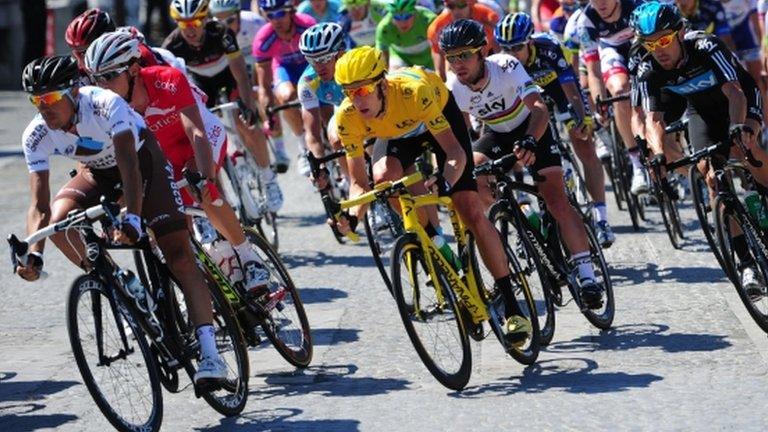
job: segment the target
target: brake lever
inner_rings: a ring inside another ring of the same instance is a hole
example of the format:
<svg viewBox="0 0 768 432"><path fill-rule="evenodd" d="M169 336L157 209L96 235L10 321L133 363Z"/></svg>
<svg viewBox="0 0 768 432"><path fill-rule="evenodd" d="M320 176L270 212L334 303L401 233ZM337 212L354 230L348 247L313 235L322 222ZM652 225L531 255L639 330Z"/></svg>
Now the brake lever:
<svg viewBox="0 0 768 432"><path fill-rule="evenodd" d="M338 202L334 201L330 195L323 195L322 200L323 204L328 214L332 215L334 221L338 221L338 219L342 214L341 206ZM359 242L359 235L353 231L348 232L345 236L354 242ZM338 229L335 225L331 225L331 228L335 234L341 235Z"/></svg>

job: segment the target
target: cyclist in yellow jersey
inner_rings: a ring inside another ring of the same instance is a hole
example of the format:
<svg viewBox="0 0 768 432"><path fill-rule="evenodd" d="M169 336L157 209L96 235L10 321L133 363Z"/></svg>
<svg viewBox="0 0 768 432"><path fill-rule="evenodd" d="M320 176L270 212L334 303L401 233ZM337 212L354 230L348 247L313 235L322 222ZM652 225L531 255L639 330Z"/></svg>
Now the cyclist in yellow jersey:
<svg viewBox="0 0 768 432"><path fill-rule="evenodd" d="M373 176L375 182L398 179L413 168L414 161L423 151L423 145L427 144L435 155L443 179L430 179L425 186L436 185L442 194L450 195L457 211L475 238L481 255L503 295L507 318L505 328L509 340L516 344L524 342L531 332L530 322L522 314L513 293L508 263L499 235L485 216L472 172L471 144L462 114L449 91L437 74L419 67L405 68L385 76L387 68L380 50L370 47L361 47L349 51L336 62L335 79L341 85L346 96L337 114L337 132L343 146L347 149L350 174L350 195L354 197L369 190L363 157L363 141L380 137L373 149ZM350 215L340 217L337 226L341 232L353 231L365 210L362 206L351 210ZM430 236L438 235L437 228L427 223L425 229Z"/></svg>

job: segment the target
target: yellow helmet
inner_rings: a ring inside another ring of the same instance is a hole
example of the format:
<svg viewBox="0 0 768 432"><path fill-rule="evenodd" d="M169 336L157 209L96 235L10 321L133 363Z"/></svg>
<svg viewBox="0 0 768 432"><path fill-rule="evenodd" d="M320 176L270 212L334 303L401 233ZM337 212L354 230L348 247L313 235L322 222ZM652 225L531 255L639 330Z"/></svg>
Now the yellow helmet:
<svg viewBox="0 0 768 432"><path fill-rule="evenodd" d="M382 77L387 70L382 51L373 47L367 46L363 46L348 51L336 62L334 78L339 85L347 85L366 80Z"/></svg>

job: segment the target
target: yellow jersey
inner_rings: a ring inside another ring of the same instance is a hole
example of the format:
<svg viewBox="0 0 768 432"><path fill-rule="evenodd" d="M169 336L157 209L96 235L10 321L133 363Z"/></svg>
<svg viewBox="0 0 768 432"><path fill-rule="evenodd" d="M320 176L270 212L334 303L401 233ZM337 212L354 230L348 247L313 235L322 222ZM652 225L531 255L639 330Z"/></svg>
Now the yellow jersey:
<svg viewBox="0 0 768 432"><path fill-rule="evenodd" d="M343 100L336 114L336 120L338 136L349 157L360 157L363 153L363 142L370 138L382 138L389 139L413 136L428 131L435 135L451 127L442 112L449 98L449 91L438 75L420 67L410 67L397 70L387 75L386 105L384 113L373 119L363 119L348 97Z"/></svg>

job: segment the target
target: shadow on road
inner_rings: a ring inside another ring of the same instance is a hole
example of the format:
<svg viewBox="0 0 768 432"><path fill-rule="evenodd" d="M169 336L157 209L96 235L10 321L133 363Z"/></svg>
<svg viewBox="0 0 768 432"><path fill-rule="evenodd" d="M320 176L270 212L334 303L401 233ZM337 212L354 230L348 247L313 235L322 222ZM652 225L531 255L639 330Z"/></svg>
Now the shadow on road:
<svg viewBox="0 0 768 432"><path fill-rule="evenodd" d="M232 430L245 431L303 431L354 432L359 430L360 422L356 420L334 419L290 420L301 415L303 410L296 408L275 408L275 409L244 411L237 417L221 418L221 424L210 428L195 428L199 431L228 431Z"/></svg>
<svg viewBox="0 0 768 432"><path fill-rule="evenodd" d="M303 304L309 304L333 302L338 299L348 298L348 294L341 290L335 288L317 287L302 287L298 289Z"/></svg>
<svg viewBox="0 0 768 432"><path fill-rule="evenodd" d="M345 365L327 365L315 366L289 373L270 373L255 376L265 378L265 388L255 388L255 385L251 385L251 397L257 399L269 399L273 397L289 397L294 395L317 394L327 397L353 397L379 395L407 389L410 382L400 379L365 377L354 377L358 367L349 363Z"/></svg>
<svg viewBox="0 0 768 432"><path fill-rule="evenodd" d="M731 343L726 340L727 336L708 334L668 333L669 326L661 324L631 324L616 327L602 332L597 336L583 336L571 341L557 342L550 344L545 351L564 353L579 353L603 350L613 350L622 351L640 348L658 348L668 353L691 352L706 352L724 349L730 347Z"/></svg>
<svg viewBox="0 0 768 432"><path fill-rule="evenodd" d="M80 383L73 381L12 381L18 375L14 372L0 372L0 423L3 431L31 431L43 428L56 428L79 418L70 414L33 414L46 408L46 404L34 402L43 400L49 395L63 391Z"/></svg>
<svg viewBox="0 0 768 432"><path fill-rule="evenodd" d="M491 396L502 396L524 392L529 393L539 393L551 390L557 390L573 393L596 394L626 391L635 388L644 388L664 378L653 374L634 374L622 372L599 372L598 364L594 360L585 358L562 358L541 361L524 369L522 377L513 377L492 383L472 387L468 387L461 392L453 393L449 395L458 398L469 398Z"/></svg>
<svg viewBox="0 0 768 432"><path fill-rule="evenodd" d="M677 267L660 267L655 263L633 263L629 265L615 264L611 266L611 271L612 281L615 286L630 285L655 282L662 283L666 282L693 283L710 283L723 282L727 281L725 273L718 267L699 267L695 266Z"/></svg>
<svg viewBox="0 0 768 432"><path fill-rule="evenodd" d="M337 344L354 342L360 339L359 338L358 334L361 331L358 329L340 328L322 328L318 329L312 329L311 333L313 345L337 345Z"/></svg>
<svg viewBox="0 0 768 432"><path fill-rule="evenodd" d="M320 267L330 265L344 265L350 267L375 267L375 262L371 256L367 256L329 255L323 252L311 251L307 251L300 253L294 253L282 255L281 257L285 265L290 268L310 266Z"/></svg>

